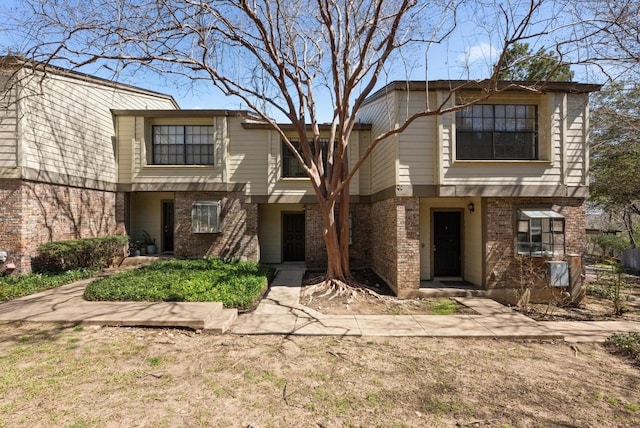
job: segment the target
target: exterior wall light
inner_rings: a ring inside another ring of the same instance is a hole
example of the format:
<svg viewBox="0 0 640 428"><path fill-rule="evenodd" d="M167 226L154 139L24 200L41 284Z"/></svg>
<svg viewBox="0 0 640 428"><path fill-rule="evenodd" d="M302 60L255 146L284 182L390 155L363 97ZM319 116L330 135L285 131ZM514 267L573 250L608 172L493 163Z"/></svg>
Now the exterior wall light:
<svg viewBox="0 0 640 428"><path fill-rule="evenodd" d="M475 210L475 206L473 202L472 202L468 204L467 207L470 213L473 213Z"/></svg>

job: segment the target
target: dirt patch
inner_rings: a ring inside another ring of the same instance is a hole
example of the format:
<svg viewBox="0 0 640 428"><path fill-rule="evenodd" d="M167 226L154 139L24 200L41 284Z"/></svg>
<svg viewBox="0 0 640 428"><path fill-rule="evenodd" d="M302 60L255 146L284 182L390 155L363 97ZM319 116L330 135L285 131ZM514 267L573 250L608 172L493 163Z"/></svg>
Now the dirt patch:
<svg viewBox="0 0 640 428"><path fill-rule="evenodd" d="M0 426L13 427L54 426L99 427L138 426L161 427L179 426L254 427L480 427L598 426L617 427L640 426L640 398L639 371L625 359L608 353L601 345L458 339L412 338L349 338L285 336L206 336L189 331L130 328L65 327L41 324L1 324L0 335Z"/></svg>
<svg viewBox="0 0 640 428"><path fill-rule="evenodd" d="M346 314L369 315L410 315L419 314L423 315L454 314L478 314L473 310L452 299L444 298L401 299L394 296L387 284L376 273L369 269L353 270L352 274L358 283L375 292L378 296L373 296L365 293L358 295L357 299L343 296L335 297L317 295L309 296L308 292L310 287L322 280L321 272L307 272L303 280L303 287L301 292L300 303L317 311L325 314L340 315Z"/></svg>
<svg viewBox="0 0 640 428"><path fill-rule="evenodd" d="M622 289L622 293L625 299L624 304L627 310L621 315L615 315L614 307L613 303L609 300L600 296L592 291L588 292L585 304L581 307L563 306L559 304L533 304L524 309L520 308L518 310L537 320L565 320L588 321L615 320L624 320L640 322L640 277L632 275L625 275L625 281L627 286ZM594 273L588 273L585 277L585 283L589 290L595 288L599 288L602 281L601 276Z"/></svg>

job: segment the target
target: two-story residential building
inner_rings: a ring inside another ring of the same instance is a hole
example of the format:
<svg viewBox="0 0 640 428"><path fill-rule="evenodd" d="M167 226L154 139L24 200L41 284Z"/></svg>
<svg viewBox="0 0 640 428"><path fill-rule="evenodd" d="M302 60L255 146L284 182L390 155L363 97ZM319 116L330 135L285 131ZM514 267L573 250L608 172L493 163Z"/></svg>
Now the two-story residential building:
<svg viewBox="0 0 640 428"><path fill-rule="evenodd" d="M275 130L248 112L232 110L179 110L171 97L62 71L57 78L49 76L43 93L30 98L26 110L19 102L4 110L0 182L3 201L11 201L19 187L21 212L3 209L0 216L15 223L15 230L4 226L0 247L15 255L26 268L35 243L65 238L71 233L55 233L50 223L65 217L65 203L56 210L43 209L41 200L51 186L79 195L79 206L90 206L79 219L65 221L66 227L81 229L79 236L126 231L135 240L148 231L161 250L182 257L231 257L271 263L302 261L309 268L322 268L326 261L320 214L311 185ZM522 282L518 267L523 257L536 262L582 252L585 241L583 200L588 194L588 94L600 86L565 82L547 83L537 92L502 81L509 89L457 112L421 118L403 132L379 144L351 182L350 251L353 267L370 267L386 280L397 295L409 296L418 293L422 282L444 277L464 280L482 289L503 290ZM453 81L393 82L369 97L359 114L359 123L351 137L349 154L353 162L365 153L374 136L402 123L409 114L439 105L453 106L484 95L483 83ZM107 196L100 209L90 202L92 194ZM26 245L10 246L16 229ZM25 230L38 223L37 231L25 239ZM295 139L294 128L283 126ZM111 94L97 99L95 94Z"/></svg>
<svg viewBox="0 0 640 428"><path fill-rule="evenodd" d="M116 108L159 109L177 109L177 104L170 96L54 67L28 62L16 57L0 58L0 86L3 90L0 100L0 252L6 255L5 263L0 263L0 270L8 265L19 271L30 271L32 258L41 242L124 233L124 219L116 215L124 201L116 193L117 173L114 119L110 110Z"/></svg>

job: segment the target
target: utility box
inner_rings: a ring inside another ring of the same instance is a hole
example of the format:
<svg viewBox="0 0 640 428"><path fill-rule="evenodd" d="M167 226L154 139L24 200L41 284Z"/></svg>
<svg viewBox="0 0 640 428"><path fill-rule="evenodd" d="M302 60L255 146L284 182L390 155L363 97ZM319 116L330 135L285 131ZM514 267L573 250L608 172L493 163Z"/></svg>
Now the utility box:
<svg viewBox="0 0 640 428"><path fill-rule="evenodd" d="M549 285L553 287L569 287L569 276L568 265L566 261L548 261L547 263L549 267Z"/></svg>

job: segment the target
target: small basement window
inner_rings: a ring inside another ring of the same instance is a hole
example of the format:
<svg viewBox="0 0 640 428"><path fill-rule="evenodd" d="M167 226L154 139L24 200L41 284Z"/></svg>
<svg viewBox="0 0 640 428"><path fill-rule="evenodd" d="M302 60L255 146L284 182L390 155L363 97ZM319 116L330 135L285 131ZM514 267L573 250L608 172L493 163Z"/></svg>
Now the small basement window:
<svg viewBox="0 0 640 428"><path fill-rule="evenodd" d="M192 204L192 233L220 233L220 221L221 201L197 201Z"/></svg>
<svg viewBox="0 0 640 428"><path fill-rule="evenodd" d="M517 216L517 253L521 255L525 255L533 257L539 257L559 255L565 255L565 218L560 214L552 210L544 209L519 209Z"/></svg>

